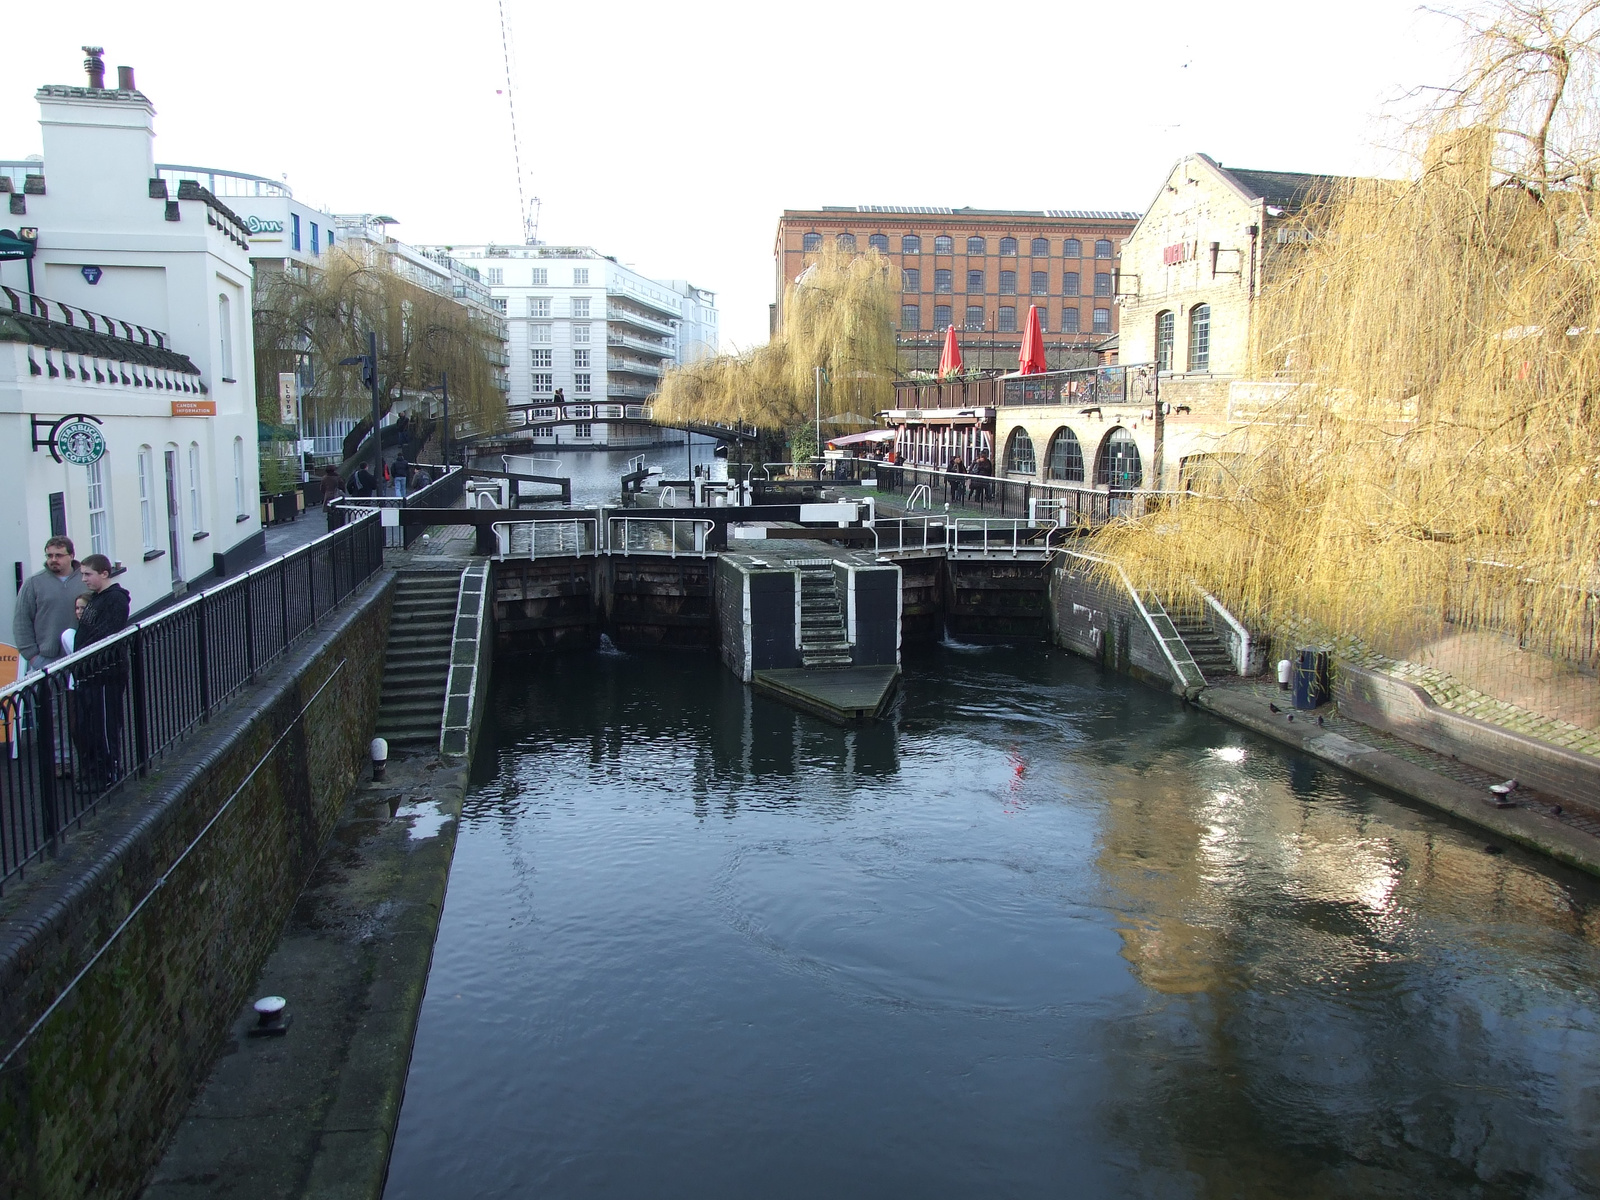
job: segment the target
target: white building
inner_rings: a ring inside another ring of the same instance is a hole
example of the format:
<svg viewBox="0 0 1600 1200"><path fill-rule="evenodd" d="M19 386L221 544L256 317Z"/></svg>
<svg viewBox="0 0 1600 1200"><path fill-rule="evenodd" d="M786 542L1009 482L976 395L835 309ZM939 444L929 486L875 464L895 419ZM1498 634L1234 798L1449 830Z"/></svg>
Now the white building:
<svg viewBox="0 0 1600 1200"><path fill-rule="evenodd" d="M136 613L215 569L229 572L261 550L248 230L242 218L194 181L173 187L157 174L153 153L153 105L131 82L117 89L51 85L39 89L44 159L18 189L11 173L0 173L11 228L36 243L31 296L24 261L0 265L0 476L10 482L12 501L0 511L0 553L17 581L40 569L45 539L59 531L73 537L79 556L103 552L122 568L117 580L131 592ZM81 414L103 439L105 455L87 466L57 460L45 442L57 421ZM15 587L0 588L0 635L9 634Z"/></svg>
<svg viewBox="0 0 1600 1200"><path fill-rule="evenodd" d="M676 362L685 365L717 354L719 350L719 328L715 294L683 280L670 280L663 283L682 297L682 317L677 340Z"/></svg>
<svg viewBox="0 0 1600 1200"><path fill-rule="evenodd" d="M678 361L686 297L671 284L652 280L591 248L538 245L482 245L437 248L478 269L509 320L509 427L530 427L535 444L553 447L637 447L659 443L663 433L649 422L649 403L667 366ZM714 295L695 288L697 311L711 310L714 330Z"/></svg>

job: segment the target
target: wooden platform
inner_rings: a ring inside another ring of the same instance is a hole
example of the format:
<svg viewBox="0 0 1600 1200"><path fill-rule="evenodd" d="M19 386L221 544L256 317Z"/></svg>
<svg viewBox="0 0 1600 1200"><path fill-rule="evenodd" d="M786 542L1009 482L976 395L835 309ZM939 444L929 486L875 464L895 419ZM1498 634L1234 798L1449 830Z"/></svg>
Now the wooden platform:
<svg viewBox="0 0 1600 1200"><path fill-rule="evenodd" d="M892 697L899 677L899 666L859 666L834 669L774 669L754 672L752 683L754 690L839 725L857 724L881 715Z"/></svg>

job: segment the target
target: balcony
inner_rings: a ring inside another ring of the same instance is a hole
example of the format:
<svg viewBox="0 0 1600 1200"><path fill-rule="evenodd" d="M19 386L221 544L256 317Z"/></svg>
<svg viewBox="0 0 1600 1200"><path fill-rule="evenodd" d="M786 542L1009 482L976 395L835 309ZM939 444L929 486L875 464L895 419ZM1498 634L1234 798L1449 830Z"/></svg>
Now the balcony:
<svg viewBox="0 0 1600 1200"><path fill-rule="evenodd" d="M608 302L606 316L608 322L625 324L635 328L669 337L674 335L674 328L664 321L635 310L626 308L614 302Z"/></svg>
<svg viewBox="0 0 1600 1200"><path fill-rule="evenodd" d="M656 389L648 386L617 383L608 380L606 387L606 396L611 397L645 399L649 398Z"/></svg>
<svg viewBox="0 0 1600 1200"><path fill-rule="evenodd" d="M624 332L608 331L606 341L608 346L630 349L644 353L665 357L673 357L674 349L670 343L641 337Z"/></svg>
<svg viewBox="0 0 1600 1200"><path fill-rule="evenodd" d="M641 361L615 358L607 358L607 372L618 372L659 379L663 373L662 366L646 363Z"/></svg>

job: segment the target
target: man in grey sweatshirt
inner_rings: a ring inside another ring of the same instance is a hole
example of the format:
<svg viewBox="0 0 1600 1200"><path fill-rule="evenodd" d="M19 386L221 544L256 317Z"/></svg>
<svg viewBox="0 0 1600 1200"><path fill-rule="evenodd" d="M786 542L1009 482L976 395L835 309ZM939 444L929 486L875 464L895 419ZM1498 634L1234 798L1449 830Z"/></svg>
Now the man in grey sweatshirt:
<svg viewBox="0 0 1600 1200"><path fill-rule="evenodd" d="M27 579L18 593L14 612L13 633L21 664L29 671L36 671L62 655L61 633L76 626L75 603L77 597L89 593L74 561L74 548L70 538L51 537L45 544L45 569Z"/></svg>

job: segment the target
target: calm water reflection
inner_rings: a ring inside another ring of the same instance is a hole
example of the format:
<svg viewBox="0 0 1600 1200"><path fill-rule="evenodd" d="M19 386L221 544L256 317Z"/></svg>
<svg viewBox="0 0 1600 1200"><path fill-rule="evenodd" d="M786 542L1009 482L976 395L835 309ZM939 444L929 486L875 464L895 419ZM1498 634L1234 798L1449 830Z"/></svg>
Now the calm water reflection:
<svg viewBox="0 0 1600 1200"><path fill-rule="evenodd" d="M1598 1180L1597 889L1587 880L1516 852L1486 855L1484 837L1415 811L1143 687L1042 649L941 650L911 660L895 720L859 732L838 731L747 693L708 656L582 655L503 664L460 838L388 1184L387 1197L1549 1196L1595 1195Z"/></svg>

